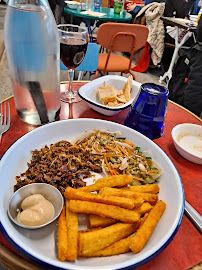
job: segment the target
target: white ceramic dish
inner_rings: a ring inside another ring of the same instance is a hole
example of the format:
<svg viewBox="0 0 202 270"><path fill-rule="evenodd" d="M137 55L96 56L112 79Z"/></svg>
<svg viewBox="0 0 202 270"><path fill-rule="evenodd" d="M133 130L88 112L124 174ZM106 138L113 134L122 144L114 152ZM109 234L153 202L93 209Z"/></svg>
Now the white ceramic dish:
<svg viewBox="0 0 202 270"><path fill-rule="evenodd" d="M65 1L66 5L67 3L68 8L75 10L79 8L78 7L80 6L80 3L76 1Z"/></svg>
<svg viewBox="0 0 202 270"><path fill-rule="evenodd" d="M141 84L133 80L132 87L131 97L130 101L123 105L119 107L108 107L104 105L100 102L96 93L97 86L98 87L103 85L105 81L108 85L113 85L117 90L121 90L126 82L128 78L116 75L106 75L92 81L88 83L81 87L78 91L79 96L88 103L89 106L94 110L102 114L107 116L111 116L114 115L130 106L133 101L133 100L137 98L139 94Z"/></svg>
<svg viewBox="0 0 202 270"><path fill-rule="evenodd" d="M174 127L172 131L172 136L174 144L176 149L179 153L182 156L186 159L194 163L198 164L202 164L202 126L194 124L184 123L185 124L180 124Z"/></svg>
<svg viewBox="0 0 202 270"><path fill-rule="evenodd" d="M141 134L123 125L107 121L94 119L74 119L70 120L65 120L56 122L39 127L23 136L10 147L4 155L0 163L0 226L2 232L15 248L26 257L39 262L42 268L45 262L47 269L51 266L62 269L103 270L106 269L133 269L149 261L161 252L169 243L172 240L179 228L183 214L184 208L184 192L180 177L176 169L171 161L165 153L153 142ZM59 141L63 139L70 141L85 130L91 130L93 129L107 129L111 131L119 131L130 141L141 147L142 151L150 150L154 159L160 163L164 170L159 183L160 191L159 196L167 205L166 209L147 243L141 252L135 255L131 252L117 256L98 258L79 258L74 262L61 262L57 260L56 235L56 221L39 230L29 230L20 228L11 221L7 214L9 199L13 193L13 187L15 183L15 176L23 172L27 169L27 163L31 157L31 151Z"/></svg>

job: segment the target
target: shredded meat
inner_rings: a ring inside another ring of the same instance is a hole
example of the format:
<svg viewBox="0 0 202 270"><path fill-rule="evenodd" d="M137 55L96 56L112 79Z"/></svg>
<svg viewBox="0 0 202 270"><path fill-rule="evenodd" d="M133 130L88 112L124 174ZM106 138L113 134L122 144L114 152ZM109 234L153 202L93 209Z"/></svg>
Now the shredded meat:
<svg viewBox="0 0 202 270"><path fill-rule="evenodd" d="M14 191L25 185L32 183L47 183L52 185L56 187L63 195L67 186L75 188L87 185L82 179L86 178L91 176L91 170L100 173L101 171L101 167L94 164L94 160L89 151L84 150L80 147L71 145L71 143L67 141L60 141L55 144L51 144L49 148L46 144L46 146L40 150L34 150L32 153L32 158L28 165L27 171L16 177L17 183L14 187Z"/></svg>

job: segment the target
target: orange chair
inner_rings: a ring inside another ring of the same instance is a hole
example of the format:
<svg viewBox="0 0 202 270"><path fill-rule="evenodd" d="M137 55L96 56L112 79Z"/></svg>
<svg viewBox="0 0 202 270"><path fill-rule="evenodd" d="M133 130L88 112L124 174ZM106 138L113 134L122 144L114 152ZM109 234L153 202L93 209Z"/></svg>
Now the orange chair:
<svg viewBox="0 0 202 270"><path fill-rule="evenodd" d="M130 24L122 23L104 23L98 28L97 35L97 43L101 45L104 48L108 50L108 53L99 53L98 68L96 72L95 77L96 79L100 71L104 73L108 72L114 72L129 73L135 78L134 74L131 70L131 66L134 53L141 49L146 43L149 31L147 27L143 25ZM122 55L111 53L114 52L130 52L130 58L125 57Z"/></svg>

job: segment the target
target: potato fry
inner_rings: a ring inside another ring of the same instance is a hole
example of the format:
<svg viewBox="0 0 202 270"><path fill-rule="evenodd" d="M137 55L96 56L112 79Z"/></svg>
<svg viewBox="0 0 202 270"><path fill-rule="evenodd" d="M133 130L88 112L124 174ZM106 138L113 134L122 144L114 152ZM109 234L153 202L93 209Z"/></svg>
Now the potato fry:
<svg viewBox="0 0 202 270"><path fill-rule="evenodd" d="M79 190L81 190L87 192L99 191L102 187L119 187L124 186L131 183L133 179L131 175L113 175L115 176L111 176L103 178L98 179L94 184L87 186L79 188Z"/></svg>
<svg viewBox="0 0 202 270"><path fill-rule="evenodd" d="M157 203L158 199L158 195L156 194L146 193L142 193L136 192L137 194L138 195L142 197L145 202L149 202L151 205L155 205Z"/></svg>
<svg viewBox="0 0 202 270"><path fill-rule="evenodd" d="M143 203L139 208L137 208L133 210L142 216L146 213L150 212L152 208L151 204L147 202Z"/></svg>
<svg viewBox="0 0 202 270"><path fill-rule="evenodd" d="M140 215L136 212L132 210L125 209L117 206L91 202L75 200L70 200L69 204L69 208L72 212L81 213L94 214L98 215L112 218L128 223L135 223L140 220Z"/></svg>
<svg viewBox="0 0 202 270"><path fill-rule="evenodd" d="M155 194L159 193L159 186L156 184L149 184L151 185L147 184L149 185L132 186L129 186L129 189L136 192L145 193L150 193Z"/></svg>
<svg viewBox="0 0 202 270"><path fill-rule="evenodd" d="M137 200L137 202L142 200L148 202L153 205L158 201L158 196L157 194L145 193L136 192L131 190L120 189L107 187L103 187L99 192L99 194L103 195L107 195L111 194L111 196L128 197L133 198ZM138 205L137 207L139 207Z"/></svg>
<svg viewBox="0 0 202 270"><path fill-rule="evenodd" d="M130 237L131 236L127 237L115 242L111 245L101 250L96 251L95 253L91 254L91 257L99 257L110 256L117 255L125 253L130 252L130 246L129 248L130 241ZM140 222L137 222L136 225L136 229L134 226L134 229L133 234L139 227ZM82 257L88 257L88 255L82 255Z"/></svg>
<svg viewBox="0 0 202 270"><path fill-rule="evenodd" d="M122 189L108 187L104 187L100 189L99 194L104 195L108 195L110 194L112 196L124 197L128 197L132 198L143 201L144 200L141 200L141 196L139 195L135 192L128 190L127 191L124 186L124 189L120 188Z"/></svg>
<svg viewBox="0 0 202 270"><path fill-rule="evenodd" d="M129 245L129 237L122 239L105 248L101 250L96 251L95 253L91 254L91 256L85 255L82 254L81 257L101 257L117 255L129 252L131 251Z"/></svg>
<svg viewBox="0 0 202 270"><path fill-rule="evenodd" d="M96 228L91 228L83 230L82 230L78 232L79 234L93 231L102 229L104 227L94 227Z"/></svg>
<svg viewBox="0 0 202 270"><path fill-rule="evenodd" d="M67 259L67 230L65 209L65 205L64 205L61 213L57 221L57 237L58 255L58 259L63 262L64 261Z"/></svg>
<svg viewBox="0 0 202 270"><path fill-rule="evenodd" d="M135 234L135 235L130 238L130 247L133 252L136 253L140 252L148 240L154 229L157 223L164 211L166 207L166 205L163 201L159 200L150 212L140 228L139 228Z"/></svg>
<svg viewBox="0 0 202 270"><path fill-rule="evenodd" d="M90 193L85 192L78 189L74 189L70 187L67 187L65 191L65 195L66 199L71 200L78 200L95 202L107 204L112 205L114 205L128 209L133 209L135 206L136 208L136 203L133 199L129 198L110 196L106 196L98 194Z"/></svg>
<svg viewBox="0 0 202 270"><path fill-rule="evenodd" d="M117 220L115 219L104 217L92 214L92 215L89 216L89 220L90 228L103 227L109 226L117 222ZM133 210L142 216L146 213L148 213L152 208L151 203L150 205L147 201L140 206L140 207Z"/></svg>
<svg viewBox="0 0 202 270"><path fill-rule="evenodd" d="M91 256L93 254L97 251L109 246L115 242L132 234L137 228L137 223L135 224L118 223L99 230L95 230L90 232L79 234L79 256L83 256L83 255L87 256Z"/></svg>
<svg viewBox="0 0 202 270"><path fill-rule="evenodd" d="M104 217L96 215L91 214L90 216L89 214L89 220L90 228L103 227L109 226L116 223L117 221L116 219L108 218L109 217Z"/></svg>
<svg viewBox="0 0 202 270"><path fill-rule="evenodd" d="M120 198L123 197L133 198L134 208L136 208L140 207L143 203L144 201L141 195L136 194L132 193L130 192L132 191L122 190L118 189L109 187L105 187L100 189L99 194L104 196L115 196ZM128 194L130 195L132 196L128 196Z"/></svg>
<svg viewBox="0 0 202 270"><path fill-rule="evenodd" d="M138 229L141 227L148 216L149 213L145 213L145 214L142 219L141 218L140 224Z"/></svg>
<svg viewBox="0 0 202 270"><path fill-rule="evenodd" d="M66 256L68 261L73 261L77 258L78 242L78 219L77 214L70 211L69 208L69 201L66 200L66 214L67 232L67 254Z"/></svg>

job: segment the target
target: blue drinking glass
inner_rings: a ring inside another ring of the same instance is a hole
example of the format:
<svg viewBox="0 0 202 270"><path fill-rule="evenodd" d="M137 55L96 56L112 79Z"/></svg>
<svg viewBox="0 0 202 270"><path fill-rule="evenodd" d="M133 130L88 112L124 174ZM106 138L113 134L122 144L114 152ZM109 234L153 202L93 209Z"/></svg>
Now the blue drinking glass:
<svg viewBox="0 0 202 270"><path fill-rule="evenodd" d="M132 104L129 113L124 122L124 125L136 130L151 139L157 139L163 135L164 127L164 121L166 112L168 96L168 90L166 87L152 83L146 83L141 86L139 97L138 97L136 102Z"/></svg>

